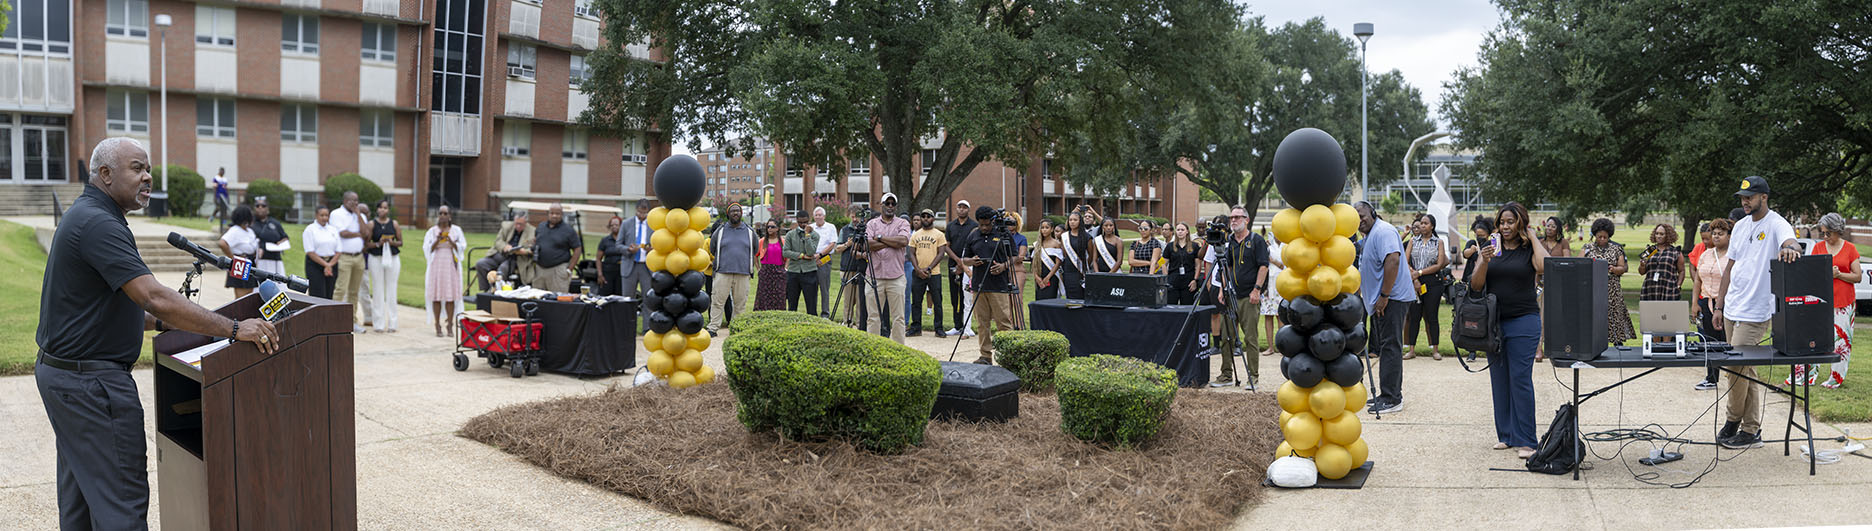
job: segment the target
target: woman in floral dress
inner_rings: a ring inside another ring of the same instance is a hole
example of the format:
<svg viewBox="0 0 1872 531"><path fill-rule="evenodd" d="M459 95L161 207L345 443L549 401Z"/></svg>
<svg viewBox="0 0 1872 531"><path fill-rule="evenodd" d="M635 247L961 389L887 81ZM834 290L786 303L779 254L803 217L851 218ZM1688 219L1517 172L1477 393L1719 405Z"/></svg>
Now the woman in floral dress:
<svg viewBox="0 0 1872 531"><path fill-rule="evenodd" d="M1614 232L1614 223L1605 217L1594 221L1591 226L1594 241L1582 250L1583 257L1606 262L1609 266L1607 291L1608 301L1608 338L1612 345L1619 345L1636 337L1628 308L1621 293L1620 279L1628 269L1624 245L1609 240Z"/></svg>

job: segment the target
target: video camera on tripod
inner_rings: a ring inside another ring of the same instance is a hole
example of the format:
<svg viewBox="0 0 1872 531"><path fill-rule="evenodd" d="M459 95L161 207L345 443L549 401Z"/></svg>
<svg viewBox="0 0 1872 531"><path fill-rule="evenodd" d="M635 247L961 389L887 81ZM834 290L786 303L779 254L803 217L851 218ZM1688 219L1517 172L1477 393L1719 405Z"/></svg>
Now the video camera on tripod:
<svg viewBox="0 0 1872 531"><path fill-rule="evenodd" d="M987 225L990 233L1007 234L1017 231L1018 222L1012 216L1007 213L1005 208L995 209L993 215Z"/></svg>
<svg viewBox="0 0 1872 531"><path fill-rule="evenodd" d="M1230 228L1226 220L1212 219L1205 226L1203 230L1203 237L1206 243L1211 246L1220 246L1226 244Z"/></svg>

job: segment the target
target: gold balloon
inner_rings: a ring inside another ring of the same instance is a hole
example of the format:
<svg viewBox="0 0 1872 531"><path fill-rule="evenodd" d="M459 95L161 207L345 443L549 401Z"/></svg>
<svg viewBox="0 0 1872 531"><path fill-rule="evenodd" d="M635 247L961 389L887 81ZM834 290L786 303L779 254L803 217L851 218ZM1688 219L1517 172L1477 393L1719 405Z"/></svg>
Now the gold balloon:
<svg viewBox="0 0 1872 531"><path fill-rule="evenodd" d="M687 345L689 349L698 350L706 350L711 343L711 338L706 331L700 331L695 334L689 336L687 340Z"/></svg>
<svg viewBox="0 0 1872 531"><path fill-rule="evenodd" d="M1291 300L1307 294L1307 279L1303 277L1294 269L1289 268L1282 271L1277 277L1275 283L1276 290L1284 299Z"/></svg>
<svg viewBox="0 0 1872 531"><path fill-rule="evenodd" d="M646 332L642 338L642 343L647 352L655 352L660 351L664 336L653 332Z"/></svg>
<svg viewBox="0 0 1872 531"><path fill-rule="evenodd" d="M1330 208L1323 205L1312 205L1301 212L1301 228L1305 238L1316 243L1323 243L1336 233L1336 221Z"/></svg>
<svg viewBox="0 0 1872 531"><path fill-rule="evenodd" d="M1310 411L1320 418L1329 420L1345 414L1344 403L1346 399L1344 391L1339 385L1330 381L1322 381L1311 389L1309 396Z"/></svg>
<svg viewBox="0 0 1872 531"><path fill-rule="evenodd" d="M687 350L687 336L678 330L673 329L664 335L663 346L662 352L663 352L673 359L682 354Z"/></svg>
<svg viewBox="0 0 1872 531"><path fill-rule="evenodd" d="M678 231L686 229L689 225L689 213L685 210L669 210L665 219L665 225L667 229L674 231Z"/></svg>
<svg viewBox="0 0 1872 531"><path fill-rule="evenodd" d="M1302 237L1301 224L1301 212L1293 208L1287 208L1276 213L1271 222L1273 234L1278 241L1284 244L1293 242Z"/></svg>
<svg viewBox="0 0 1872 531"><path fill-rule="evenodd" d="M698 381L696 377L691 373L683 371L675 371L669 375L668 384L671 388L679 389L683 389L697 385Z"/></svg>
<svg viewBox="0 0 1872 531"><path fill-rule="evenodd" d="M1325 444L1318 449L1313 459L1318 469L1320 476L1329 479L1339 479L1345 477L1353 467L1351 454L1343 447L1333 444Z"/></svg>
<svg viewBox="0 0 1872 531"><path fill-rule="evenodd" d="M1287 442L1297 449L1302 448L1315 448L1322 440L1322 423L1318 417L1309 412L1296 413L1283 427L1283 433Z"/></svg>
<svg viewBox="0 0 1872 531"><path fill-rule="evenodd" d="M1344 269L1353 265L1356 257L1356 246L1345 236L1335 235L1324 244L1320 246L1320 260L1322 264L1333 269Z"/></svg>
<svg viewBox="0 0 1872 531"><path fill-rule="evenodd" d="M688 228L697 231L703 231L709 226L712 221L711 216L706 209L700 206L695 206L688 209L688 219L689 223Z"/></svg>
<svg viewBox="0 0 1872 531"><path fill-rule="evenodd" d="M1282 410L1278 418L1277 426L1285 424L1294 414L1289 412Z"/></svg>
<svg viewBox="0 0 1872 531"><path fill-rule="evenodd" d="M1328 301L1339 294L1342 286L1340 282L1340 272L1331 268L1321 267L1315 267L1307 279L1307 292L1315 298L1321 301Z"/></svg>
<svg viewBox="0 0 1872 531"><path fill-rule="evenodd" d="M1356 209L1350 205L1343 203L1338 203L1330 207L1335 219L1335 235L1349 238L1358 232L1359 216Z"/></svg>
<svg viewBox="0 0 1872 531"><path fill-rule="evenodd" d="M1362 383L1357 383L1352 386L1343 388L1345 397L1345 408L1347 412L1357 413L1365 407L1368 398L1366 389Z"/></svg>
<svg viewBox="0 0 1872 531"><path fill-rule="evenodd" d="M697 385L707 384L713 381L715 377L715 373L713 369L705 365L697 370L694 374Z"/></svg>
<svg viewBox="0 0 1872 531"><path fill-rule="evenodd" d="M666 227L665 223L668 210L664 207L659 206L652 209L647 215L645 221L652 230L662 230Z"/></svg>
<svg viewBox="0 0 1872 531"><path fill-rule="evenodd" d="M711 268L712 264L712 257L706 248L706 242L703 248L697 248L694 253L689 253L689 268L693 270L698 270L703 271L707 274L712 274Z"/></svg>
<svg viewBox="0 0 1872 531"><path fill-rule="evenodd" d="M1294 270L1299 274L1304 275L1313 270L1319 263L1321 257L1320 248L1317 244L1305 239L1298 239L1285 245L1282 250L1282 260L1287 269Z"/></svg>
<svg viewBox="0 0 1872 531"><path fill-rule="evenodd" d="M678 250L687 253L693 253L700 248L703 242L703 237L701 232L697 230L686 230L676 236L676 243Z"/></svg>
<svg viewBox="0 0 1872 531"><path fill-rule="evenodd" d="M1312 458L1315 454L1316 448L1311 448L1303 450L1294 449L1289 443L1282 441L1278 446L1274 456L1277 459L1284 457L1296 456L1306 458Z"/></svg>
<svg viewBox="0 0 1872 531"><path fill-rule="evenodd" d="M663 271L666 265L665 262L667 255L662 251L652 250L646 257L646 266L652 271Z"/></svg>
<svg viewBox="0 0 1872 531"><path fill-rule="evenodd" d="M1324 421L1323 428L1325 440L1330 443L1343 446L1351 444L1360 438L1362 427L1361 420L1354 414L1342 414L1335 418Z"/></svg>
<svg viewBox="0 0 1872 531"><path fill-rule="evenodd" d="M693 372L703 365L703 358L701 352L694 350L687 350L680 356L676 358L676 367L680 370L689 372Z"/></svg>
<svg viewBox="0 0 1872 531"><path fill-rule="evenodd" d="M1345 445L1346 450L1349 452L1354 468L1362 467L1369 457L1369 448L1366 442L1361 438L1348 445Z"/></svg>
<svg viewBox="0 0 1872 531"><path fill-rule="evenodd" d="M1286 381L1277 389L1277 400L1283 411L1296 414L1310 411L1307 394L1307 390L1299 387L1291 381Z"/></svg>
<svg viewBox="0 0 1872 531"><path fill-rule="evenodd" d="M690 259L687 254L679 250L672 250L666 257L664 261L664 270L673 275L679 275L690 270Z"/></svg>
<svg viewBox="0 0 1872 531"><path fill-rule="evenodd" d="M676 245L677 239L675 234L667 229L658 229L653 232L650 238L650 245L653 250L668 253L676 250Z"/></svg>
<svg viewBox="0 0 1872 531"><path fill-rule="evenodd" d="M1358 267L1348 267L1343 270L1340 275L1340 293L1356 295L1360 292L1362 279Z"/></svg>
<svg viewBox="0 0 1872 531"><path fill-rule="evenodd" d="M662 352L653 352L646 362L646 368L654 375L660 378L668 377L668 376L674 368L674 359L668 355Z"/></svg>

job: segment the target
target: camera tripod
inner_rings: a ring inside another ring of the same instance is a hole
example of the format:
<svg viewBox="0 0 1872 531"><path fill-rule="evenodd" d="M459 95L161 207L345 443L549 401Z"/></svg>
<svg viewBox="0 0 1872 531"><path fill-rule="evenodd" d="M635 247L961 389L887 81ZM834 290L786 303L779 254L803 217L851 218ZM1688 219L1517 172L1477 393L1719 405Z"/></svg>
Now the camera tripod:
<svg viewBox="0 0 1872 531"><path fill-rule="evenodd" d="M1217 253L1219 261L1217 271L1220 278L1219 287L1205 283L1198 292L1197 303L1191 305L1176 333L1177 340L1156 360L1159 365L1165 365L1171 355L1179 349L1183 343L1183 333L1187 330L1204 294L1213 293L1217 296L1218 302L1228 301L1218 305L1222 328L1220 337L1210 337L1210 344L1212 348L1219 344L1229 344L1228 350L1221 355L1233 357L1240 353L1243 357L1243 363L1258 363L1258 360L1249 357L1244 353L1240 340L1238 307L1240 302L1235 297L1234 282L1234 263L1223 253ZM1236 377L1232 367L1229 376L1239 384L1247 383ZM1224 245L1228 242L1225 236Z"/></svg>

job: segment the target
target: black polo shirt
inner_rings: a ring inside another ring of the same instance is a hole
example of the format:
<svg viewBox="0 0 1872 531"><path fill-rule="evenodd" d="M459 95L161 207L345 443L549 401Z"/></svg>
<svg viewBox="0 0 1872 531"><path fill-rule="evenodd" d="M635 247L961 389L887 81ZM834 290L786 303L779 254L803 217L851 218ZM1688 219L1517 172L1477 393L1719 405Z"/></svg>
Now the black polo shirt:
<svg viewBox="0 0 1872 531"><path fill-rule="evenodd" d="M257 239L262 242L260 259L267 260L282 260L282 253L278 251L268 251L264 249L265 244L275 243L288 238L286 233L280 223L275 219L269 217L253 223L252 229Z"/></svg>
<svg viewBox="0 0 1872 531"><path fill-rule="evenodd" d="M1259 234L1250 232L1246 240L1236 240L1233 234L1230 234L1224 249L1226 258L1235 275L1233 280L1236 291L1236 296L1246 298L1251 290L1257 286L1255 280L1259 268L1269 266L1269 250L1266 242Z"/></svg>
<svg viewBox="0 0 1872 531"><path fill-rule="evenodd" d="M536 229L536 250L535 261L538 266L549 267L563 265L570 261L572 249L582 249L582 237L567 223L561 222L555 227L551 222L540 224Z"/></svg>
<svg viewBox="0 0 1872 531"><path fill-rule="evenodd" d="M1012 236L985 234L978 230L969 233L966 237L962 258L977 257L984 259L981 264L974 267L971 275L978 291L993 293L1012 293L1017 291L1012 281L1012 260L1016 251L1016 244ZM1010 263L1010 269L998 275L992 275L988 273L990 265L997 262Z"/></svg>
<svg viewBox="0 0 1872 531"><path fill-rule="evenodd" d="M971 233L981 225L972 219L952 219L945 225L945 236L950 245L951 251L958 256L962 256Z"/></svg>
<svg viewBox="0 0 1872 531"><path fill-rule="evenodd" d="M84 191L65 213L53 237L42 283L41 304L36 340L40 349L54 356L70 360L98 360L133 364L141 353L145 312L121 289L131 280L150 273L137 250L134 237L127 225L124 214L104 191L86 183Z"/></svg>

